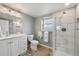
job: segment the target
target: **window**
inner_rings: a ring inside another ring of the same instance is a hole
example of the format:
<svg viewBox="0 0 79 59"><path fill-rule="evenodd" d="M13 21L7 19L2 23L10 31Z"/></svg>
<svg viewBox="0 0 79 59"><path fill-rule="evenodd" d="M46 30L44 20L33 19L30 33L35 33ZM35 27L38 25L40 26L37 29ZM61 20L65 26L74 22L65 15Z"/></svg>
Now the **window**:
<svg viewBox="0 0 79 59"><path fill-rule="evenodd" d="M44 17L43 21L42 19L41 22L41 30L44 31L52 31L54 26L54 23L52 17Z"/></svg>

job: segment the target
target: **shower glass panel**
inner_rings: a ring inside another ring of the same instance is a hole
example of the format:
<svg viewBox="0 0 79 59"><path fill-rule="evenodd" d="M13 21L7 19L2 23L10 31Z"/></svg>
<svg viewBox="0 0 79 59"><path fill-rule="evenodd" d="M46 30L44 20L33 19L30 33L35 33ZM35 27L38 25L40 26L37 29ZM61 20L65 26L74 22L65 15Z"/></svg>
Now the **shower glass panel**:
<svg viewBox="0 0 79 59"><path fill-rule="evenodd" d="M75 32L75 9L71 8L73 9L67 10L66 9L66 14L60 14L62 13L56 14L59 16L60 15L59 19L57 16L55 21L56 25L55 26L56 28L55 33L56 31L55 36L56 34L55 38L56 36L55 41L55 55L66 56L73 56L74 54L74 48L75 50L74 46Z"/></svg>

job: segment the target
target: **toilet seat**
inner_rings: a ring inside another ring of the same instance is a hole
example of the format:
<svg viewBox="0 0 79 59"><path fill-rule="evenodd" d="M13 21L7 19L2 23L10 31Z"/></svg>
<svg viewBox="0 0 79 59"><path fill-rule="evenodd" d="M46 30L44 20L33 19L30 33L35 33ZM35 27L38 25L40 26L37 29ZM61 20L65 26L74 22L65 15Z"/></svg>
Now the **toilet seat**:
<svg viewBox="0 0 79 59"><path fill-rule="evenodd" d="M32 44L38 44L38 42L39 41L34 40L30 41Z"/></svg>

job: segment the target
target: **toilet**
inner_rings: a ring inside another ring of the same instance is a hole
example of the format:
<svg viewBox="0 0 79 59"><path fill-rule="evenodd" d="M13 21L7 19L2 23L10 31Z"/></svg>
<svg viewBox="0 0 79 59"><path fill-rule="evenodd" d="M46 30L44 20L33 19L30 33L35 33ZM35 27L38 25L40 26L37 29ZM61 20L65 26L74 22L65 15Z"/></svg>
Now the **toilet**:
<svg viewBox="0 0 79 59"><path fill-rule="evenodd" d="M37 49L38 41L37 40L33 40L34 36L35 35L29 35L27 36L28 40L29 42L30 40L30 47L31 49L36 51Z"/></svg>

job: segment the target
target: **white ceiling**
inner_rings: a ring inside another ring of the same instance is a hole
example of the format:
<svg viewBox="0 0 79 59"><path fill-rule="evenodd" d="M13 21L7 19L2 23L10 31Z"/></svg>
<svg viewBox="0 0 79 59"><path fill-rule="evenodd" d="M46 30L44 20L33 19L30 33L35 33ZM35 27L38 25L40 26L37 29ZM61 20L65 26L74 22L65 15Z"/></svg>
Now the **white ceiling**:
<svg viewBox="0 0 79 59"><path fill-rule="evenodd" d="M65 3L10 3L8 4L4 4L7 6L20 11L33 17L36 17L41 16L46 14L55 12L62 9L69 8L75 5L76 4L70 4L69 6L65 6Z"/></svg>

